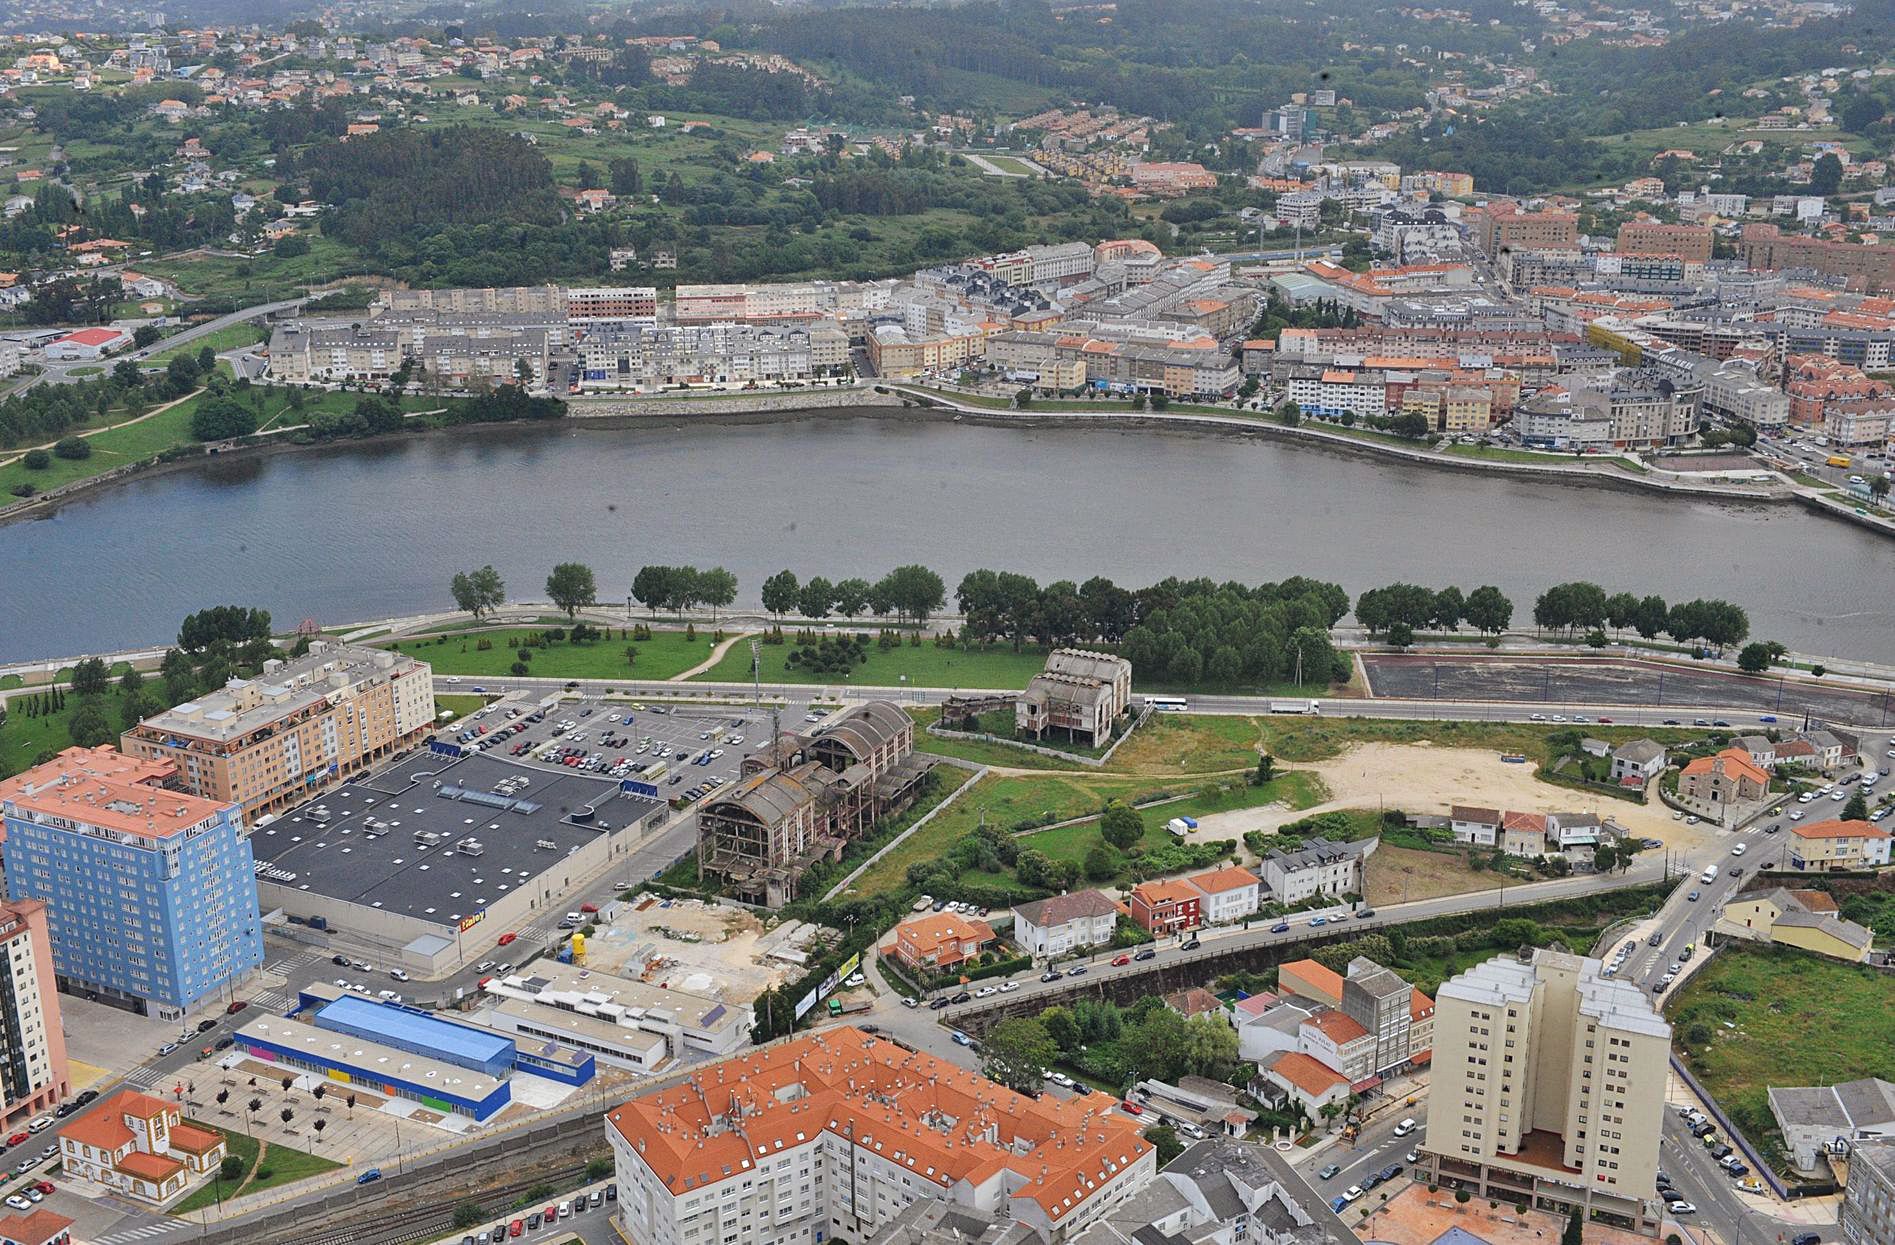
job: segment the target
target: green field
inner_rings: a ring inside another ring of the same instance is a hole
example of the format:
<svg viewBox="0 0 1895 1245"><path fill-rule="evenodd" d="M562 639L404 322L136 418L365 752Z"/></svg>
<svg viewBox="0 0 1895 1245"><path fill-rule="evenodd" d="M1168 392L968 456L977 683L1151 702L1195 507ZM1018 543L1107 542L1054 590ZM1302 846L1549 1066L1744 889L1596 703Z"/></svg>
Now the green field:
<svg viewBox="0 0 1895 1245"><path fill-rule="evenodd" d="M1470 747L1522 753L1538 761L1552 760L1547 737L1565 728L1501 722L1411 721L1361 718L1284 716L1257 718L1263 747L1281 761L1310 762L1335 757L1357 743L1430 743L1444 747ZM1696 737L1690 729L1585 725L1583 734L1616 744L1648 737L1662 743L1681 742Z"/></svg>
<svg viewBox="0 0 1895 1245"><path fill-rule="evenodd" d="M206 346L219 353L261 343L268 339L268 332L259 325L247 322L227 326L151 356L145 363L149 366L165 366L175 356L188 354L194 357Z"/></svg>
<svg viewBox="0 0 1895 1245"><path fill-rule="evenodd" d="M1860 1077L1895 1079L1895 979L1871 969L1792 948L1731 943L1694 975L1667 1007L1677 1045L1685 1049L1693 1072L1731 1118L1780 1170L1781 1142L1766 1098L1767 1087L1825 1085Z"/></svg>
<svg viewBox="0 0 1895 1245"><path fill-rule="evenodd" d="M486 632L466 632L432 639L404 640L387 646L428 660L437 676L505 676L524 651L533 653L529 661L533 676L572 679L635 678L645 680L669 679L708 658L714 646L708 629L689 641L681 631L657 631L649 641L620 640L617 628L610 638L575 645L565 640L530 649L511 648L508 643L538 633L538 629L507 628ZM627 662L627 646L637 648L636 662ZM738 643L731 652L743 652L747 663L747 643ZM484 650L478 647L482 641L492 646Z"/></svg>
<svg viewBox="0 0 1895 1245"><path fill-rule="evenodd" d="M326 283L370 270L370 266L352 247L321 234L307 234L311 249L306 255L281 259L269 252L248 258L194 254L140 261L138 269L176 284L186 295L209 298L230 298L242 306L300 294L307 285Z"/></svg>
<svg viewBox="0 0 1895 1245"><path fill-rule="evenodd" d="M918 687L1024 689L1031 678L1042 671L1047 653L1043 648L1029 648L1017 654L1004 643L983 651L942 648L926 637L918 648L907 643L885 652L871 642L866 661L845 676L819 674L786 665L794 644L766 645L761 647L762 682L838 685L898 686L904 681ZM748 644L735 645L714 668L698 678L714 682L747 682L752 676Z"/></svg>
<svg viewBox="0 0 1895 1245"><path fill-rule="evenodd" d="M1309 774L1282 773L1264 788L1245 786L1240 779L1227 779L1221 793L1199 790L1208 784L1203 778L1183 777L1173 785L1151 776L1062 772L1030 775L988 775L919 832L886 855L854 884L856 895L869 895L903 888L909 866L936 859L982 823L1004 829L1031 819L1089 818L1069 826L1031 832L1020 837L1020 847L1036 849L1053 859L1080 862L1101 839L1095 814L1108 799L1133 800L1166 790L1187 797L1143 812L1145 835L1140 846L1147 852L1171 845L1172 839L1164 827L1169 817L1192 816L1281 802L1293 807L1306 807L1322 798L1322 785ZM962 881L1018 889L1010 871L967 872Z"/></svg>
<svg viewBox="0 0 1895 1245"><path fill-rule="evenodd" d="M186 1119L191 1126L220 1134L225 1138L227 1153L243 1160L243 1175L237 1182L212 1180L169 1208L171 1214L184 1214L236 1198L280 1187L340 1167L341 1163L277 1142L269 1142L266 1151L257 1139L240 1131L224 1128L196 1119ZM265 1124L259 1116L259 1126L274 1129L278 1121L272 1116Z"/></svg>
<svg viewBox="0 0 1895 1245"><path fill-rule="evenodd" d="M979 153L984 160L1005 172L1025 177L1039 176L1031 166L1015 156L995 153L981 152Z"/></svg>

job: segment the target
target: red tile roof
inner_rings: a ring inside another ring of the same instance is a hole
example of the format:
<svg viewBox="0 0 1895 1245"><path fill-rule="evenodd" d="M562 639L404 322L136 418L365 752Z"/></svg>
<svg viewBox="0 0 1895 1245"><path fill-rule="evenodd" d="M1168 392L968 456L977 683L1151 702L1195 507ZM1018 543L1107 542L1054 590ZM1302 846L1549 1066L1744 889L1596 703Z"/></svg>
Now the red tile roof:
<svg viewBox="0 0 1895 1245"><path fill-rule="evenodd" d="M1806 824L1791 824L1790 833L1798 837L1810 839L1835 838L1856 838L1885 839L1890 837L1891 832L1864 820L1847 820L1834 819Z"/></svg>
<svg viewBox="0 0 1895 1245"><path fill-rule="evenodd" d="M1338 1046L1367 1037L1369 1032L1358 1022L1340 1011L1325 1009L1314 1014L1305 1023L1316 1029Z"/></svg>
<svg viewBox="0 0 1895 1245"><path fill-rule="evenodd" d="M1348 1084L1343 1077L1314 1058L1301 1052L1282 1052L1267 1069L1306 1094L1316 1097Z"/></svg>
<svg viewBox="0 0 1895 1245"><path fill-rule="evenodd" d="M1234 865L1227 865L1220 868L1191 876L1186 880L1199 890L1209 894L1224 893L1259 885L1259 879L1248 871Z"/></svg>
<svg viewBox="0 0 1895 1245"><path fill-rule="evenodd" d="M1029 1198L1055 1223L1153 1149L1130 1119L1086 1099L1027 1098L963 1068L845 1026L752 1051L694 1071L685 1083L632 1098L608 1114L608 1120L674 1195L752 1172L760 1160L787 1147L815 1141L824 1133L863 1145L910 1170L917 1185L945 1190L961 1179L980 1184L1007 1170L1014 1197ZM732 1110L742 1111L742 1129L723 1126Z"/></svg>
<svg viewBox="0 0 1895 1245"><path fill-rule="evenodd" d="M167 1156L134 1150L118 1160L114 1165L119 1171L136 1178L158 1183L168 1179L182 1170L184 1165L181 1161Z"/></svg>

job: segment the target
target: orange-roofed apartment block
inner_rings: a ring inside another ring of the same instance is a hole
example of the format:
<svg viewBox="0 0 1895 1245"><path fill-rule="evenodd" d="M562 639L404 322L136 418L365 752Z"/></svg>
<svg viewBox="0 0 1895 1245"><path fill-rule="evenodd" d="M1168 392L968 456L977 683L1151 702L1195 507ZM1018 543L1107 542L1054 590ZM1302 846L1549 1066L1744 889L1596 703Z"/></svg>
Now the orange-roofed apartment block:
<svg viewBox="0 0 1895 1245"><path fill-rule="evenodd" d="M1793 870L1817 872L1874 868L1888 865L1891 860L1891 833L1872 822L1861 820L1828 820L1814 823L1790 825L1787 866Z"/></svg>
<svg viewBox="0 0 1895 1245"><path fill-rule="evenodd" d="M227 1149L223 1136L182 1123L177 1107L153 1096L125 1090L108 1099L96 1109L63 1127L60 1137L61 1170L67 1175L144 1202L163 1206L205 1178L221 1163Z"/></svg>
<svg viewBox="0 0 1895 1245"><path fill-rule="evenodd" d="M1190 876L1185 880L1202 895L1200 908L1204 924L1216 924L1241 920L1256 913L1259 906L1260 880L1249 871L1233 865L1227 865L1220 868Z"/></svg>
<svg viewBox="0 0 1895 1245"><path fill-rule="evenodd" d="M967 919L951 912L941 912L908 920L895 927L895 940L890 949L895 957L912 968L926 972L941 972L955 970L995 943L996 934L984 921Z"/></svg>
<svg viewBox="0 0 1895 1245"><path fill-rule="evenodd" d="M920 1198L934 1198L994 1220L1019 1220L1052 1242L1063 1241L1147 1185L1156 1173L1155 1149L1109 1097L1028 1099L977 1074L848 1026L796 1039L700 1069L681 1085L640 1095L608 1113L604 1124L615 1162L620 1233L641 1245L815 1245L837 1238L867 1240Z"/></svg>

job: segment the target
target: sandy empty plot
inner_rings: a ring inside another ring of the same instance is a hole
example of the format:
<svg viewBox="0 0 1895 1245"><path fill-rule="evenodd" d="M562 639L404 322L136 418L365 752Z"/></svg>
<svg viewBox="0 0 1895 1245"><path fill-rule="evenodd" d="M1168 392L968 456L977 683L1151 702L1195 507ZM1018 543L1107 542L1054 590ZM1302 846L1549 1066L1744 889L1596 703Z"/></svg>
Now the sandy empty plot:
<svg viewBox="0 0 1895 1245"><path fill-rule="evenodd" d="M1688 826L1672 819L1663 805L1643 805L1537 781L1535 764L1508 764L1496 753L1478 749L1372 743L1355 746L1337 758L1312 765L1332 793L1326 808L1398 808L1411 813L1445 814L1454 803L1525 812L1597 812L1638 832L1671 845L1696 846L1712 838L1708 825Z"/></svg>

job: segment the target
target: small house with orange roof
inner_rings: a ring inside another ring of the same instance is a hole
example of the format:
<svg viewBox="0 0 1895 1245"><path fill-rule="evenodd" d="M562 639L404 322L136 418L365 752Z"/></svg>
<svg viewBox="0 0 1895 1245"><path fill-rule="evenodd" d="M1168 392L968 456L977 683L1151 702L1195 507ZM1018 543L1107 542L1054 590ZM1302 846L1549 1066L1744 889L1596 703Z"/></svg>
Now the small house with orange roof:
<svg viewBox="0 0 1895 1245"><path fill-rule="evenodd" d="M955 970L995 943L996 935L986 921L965 918L956 913L944 911L913 918L896 926L894 942L885 948L907 966L925 972L942 972Z"/></svg>
<svg viewBox="0 0 1895 1245"><path fill-rule="evenodd" d="M0 1245L72 1245L74 1238L71 1230L75 1221L42 1206L23 1214L0 1216Z"/></svg>
<svg viewBox="0 0 1895 1245"><path fill-rule="evenodd" d="M207 1177L221 1162L227 1150L224 1136L182 1123L178 1107L159 1098L133 1091L121 1091L87 1114L63 1126L60 1138L61 1167L65 1174L153 1205L167 1204Z"/></svg>
<svg viewBox="0 0 1895 1245"><path fill-rule="evenodd" d="M1343 980L1342 975L1311 959L1303 959L1285 963L1278 968L1279 991L1285 995L1308 1002L1334 1008L1341 1007Z"/></svg>
<svg viewBox="0 0 1895 1245"><path fill-rule="evenodd" d="M1273 1105L1294 1102L1312 1119L1318 1119L1326 1106L1345 1104L1350 1094L1349 1082L1342 1075L1311 1056L1300 1051L1280 1051L1258 1063L1258 1075L1251 1087L1260 1101Z"/></svg>
<svg viewBox="0 0 1895 1245"><path fill-rule="evenodd" d="M1185 880L1202 895L1201 909L1204 924L1215 924L1241 920L1255 913L1259 906L1260 880L1253 873L1234 865L1226 865L1216 869L1190 876Z"/></svg>
<svg viewBox="0 0 1895 1245"><path fill-rule="evenodd" d="M1755 763L1745 748L1725 748L1713 756L1697 758L1686 764L1680 772L1677 792L1686 800L1702 805L1721 806L1764 799L1769 792L1769 775Z"/></svg>
<svg viewBox="0 0 1895 1245"><path fill-rule="evenodd" d="M1181 879L1140 882L1132 891L1130 897L1130 916L1140 927L1155 935L1163 935L1196 928L1202 924L1202 908L1203 894L1194 886Z"/></svg>

